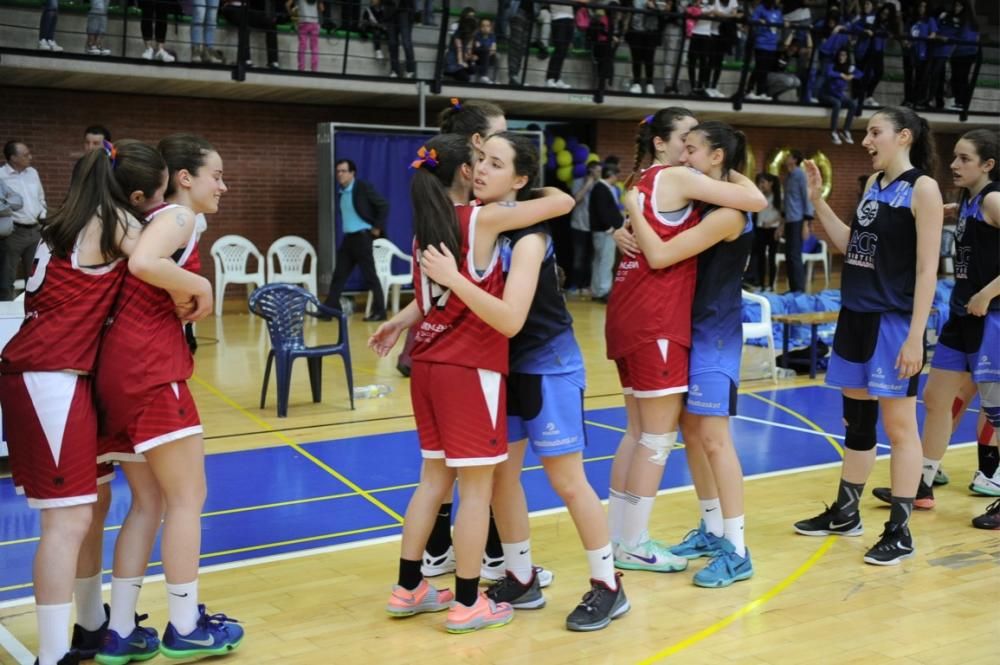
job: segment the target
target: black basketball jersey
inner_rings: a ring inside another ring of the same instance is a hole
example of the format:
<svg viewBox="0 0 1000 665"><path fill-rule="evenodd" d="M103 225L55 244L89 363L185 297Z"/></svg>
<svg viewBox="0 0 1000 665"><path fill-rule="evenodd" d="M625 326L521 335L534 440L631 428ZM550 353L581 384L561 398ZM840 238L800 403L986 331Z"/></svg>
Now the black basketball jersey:
<svg viewBox="0 0 1000 665"><path fill-rule="evenodd" d="M967 314L966 306L972 297L1000 274L1000 229L985 222L982 204L988 194L1000 191L1000 182L989 182L975 197L969 199L967 189L962 196L955 233L956 238L954 267L955 285L950 302L951 314L959 316ZM989 310L1000 311L1000 296L990 301Z"/></svg>
<svg viewBox="0 0 1000 665"><path fill-rule="evenodd" d="M851 226L850 238L845 254L842 278L842 306L856 312L912 311L916 272L916 256L917 238L915 218L911 208L914 184L924 173L913 167L888 184L882 183L886 173L881 172L858 204Z"/></svg>

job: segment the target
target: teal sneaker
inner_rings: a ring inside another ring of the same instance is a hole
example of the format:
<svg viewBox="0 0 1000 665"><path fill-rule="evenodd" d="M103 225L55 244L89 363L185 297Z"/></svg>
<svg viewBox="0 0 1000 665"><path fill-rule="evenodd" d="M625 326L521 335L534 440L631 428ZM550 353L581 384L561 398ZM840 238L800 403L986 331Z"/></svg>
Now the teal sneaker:
<svg viewBox="0 0 1000 665"><path fill-rule="evenodd" d="M727 587L735 582L748 579L753 576L753 568L749 549L747 547L744 558L737 555L731 543L721 538L721 549L710 561L707 566L694 575L693 580L695 585L707 588L716 588Z"/></svg>
<svg viewBox="0 0 1000 665"><path fill-rule="evenodd" d="M168 623L160 645L160 653L169 658L180 659L199 657L224 655L238 648L242 642L244 631L237 621L222 614L208 614L203 604L198 604L199 616L195 628L190 634L180 635L171 623Z"/></svg>
<svg viewBox="0 0 1000 665"><path fill-rule="evenodd" d="M621 569L660 572L675 572L687 569L688 559L673 554L665 544L656 540L648 539L633 548L629 548L623 543L619 545L615 554L615 567Z"/></svg>
<svg viewBox="0 0 1000 665"><path fill-rule="evenodd" d="M136 625L132 632L128 636L123 637L109 627L106 631L102 646L95 656L95 660L102 665L124 665L133 661L143 661L151 659L159 653L160 643L156 629Z"/></svg>
<svg viewBox="0 0 1000 665"><path fill-rule="evenodd" d="M697 529L689 531L680 543L669 548L673 554L690 560L702 557L714 557L720 550L720 544L724 539L707 531L703 520L701 520Z"/></svg>

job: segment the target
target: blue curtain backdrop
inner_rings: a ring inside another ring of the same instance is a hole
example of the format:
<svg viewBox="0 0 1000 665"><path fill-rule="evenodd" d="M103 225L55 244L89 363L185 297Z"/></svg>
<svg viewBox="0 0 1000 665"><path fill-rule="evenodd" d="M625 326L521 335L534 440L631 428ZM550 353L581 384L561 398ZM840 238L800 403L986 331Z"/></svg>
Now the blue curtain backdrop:
<svg viewBox="0 0 1000 665"><path fill-rule="evenodd" d="M335 131L334 142L336 159L351 159L357 166L356 178L371 183L380 194L389 201L389 215L386 225L387 237L405 253L410 254L412 243L412 220L409 191L412 174L409 164L415 159L418 149L436 134L354 132L350 131ZM345 286L345 291L361 291L369 288L362 281L360 270L356 269ZM338 248L342 240L342 225L338 209L336 223L336 235ZM401 270L402 266L394 266L394 270Z"/></svg>

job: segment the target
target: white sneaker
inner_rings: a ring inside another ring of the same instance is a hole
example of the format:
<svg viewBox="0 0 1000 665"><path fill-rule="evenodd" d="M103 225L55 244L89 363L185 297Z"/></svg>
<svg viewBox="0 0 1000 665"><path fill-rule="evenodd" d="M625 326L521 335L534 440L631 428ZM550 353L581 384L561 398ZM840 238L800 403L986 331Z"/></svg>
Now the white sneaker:
<svg viewBox="0 0 1000 665"><path fill-rule="evenodd" d="M103 56L110 56L112 52L111 53L111 49L102 47L100 49L100 55Z"/></svg>
<svg viewBox="0 0 1000 665"><path fill-rule="evenodd" d="M633 83L629 89L629 93L634 94L642 94L642 86L637 83Z"/></svg>
<svg viewBox="0 0 1000 665"><path fill-rule="evenodd" d="M546 87L549 88L558 88L560 87L555 79L549 79L547 80L546 81Z"/></svg>
<svg viewBox="0 0 1000 665"><path fill-rule="evenodd" d="M854 144L852 136L850 131L841 131L841 135L844 142L849 145L853 145Z"/></svg>
<svg viewBox="0 0 1000 665"><path fill-rule="evenodd" d="M381 61L384 60L384 55L382 51L380 50L375 50L374 56L377 61Z"/></svg>
<svg viewBox="0 0 1000 665"><path fill-rule="evenodd" d="M766 94L763 94L758 97L762 101L772 101L773 99L770 95Z"/></svg>
<svg viewBox="0 0 1000 665"><path fill-rule="evenodd" d="M391 78L398 78L398 75L396 71L390 71L389 76Z"/></svg>
<svg viewBox="0 0 1000 665"><path fill-rule="evenodd" d="M655 95L656 93L655 87L651 84L647 84L645 87L645 94L650 95Z"/></svg>
<svg viewBox="0 0 1000 665"><path fill-rule="evenodd" d="M494 83L492 79L491 79L487 76L483 76L479 78L479 82L484 84L488 84L492 85Z"/></svg>
<svg viewBox="0 0 1000 665"><path fill-rule="evenodd" d="M101 50L97 45L92 45L85 48L85 54L98 56L101 55Z"/></svg>
<svg viewBox="0 0 1000 665"><path fill-rule="evenodd" d="M535 566L535 570L539 581L540 588L546 588L551 585L554 578L554 573L546 568L538 566Z"/></svg>
<svg viewBox="0 0 1000 665"><path fill-rule="evenodd" d="M433 577L449 573L454 572L456 565L453 546L449 546L448 550L443 555L437 556L432 556L425 550L422 557L421 574L425 577Z"/></svg>
<svg viewBox="0 0 1000 665"><path fill-rule="evenodd" d="M41 50L51 50L48 40L42 39L40 39L38 43L38 49Z"/></svg>
<svg viewBox="0 0 1000 665"><path fill-rule="evenodd" d="M161 48L156 51L155 58L157 60L166 63L170 63L175 62L175 57L163 49Z"/></svg>
<svg viewBox="0 0 1000 665"><path fill-rule="evenodd" d="M62 52L64 49L53 40L48 40L48 45L50 50L54 52Z"/></svg>
<svg viewBox="0 0 1000 665"><path fill-rule="evenodd" d="M569 89L572 87L561 79L557 79L556 82L557 87L561 89Z"/></svg>
<svg viewBox="0 0 1000 665"><path fill-rule="evenodd" d="M688 559L673 554L665 544L654 540L647 540L632 548L628 548L625 544L620 544L614 557L615 561L615 567L621 569L650 571L655 572L674 572L686 569L688 565Z"/></svg>
<svg viewBox="0 0 1000 665"><path fill-rule="evenodd" d="M836 145L841 145L842 143L841 137L837 131L833 131L831 134L833 144Z"/></svg>
<svg viewBox="0 0 1000 665"><path fill-rule="evenodd" d="M983 472L977 470L969 486L970 490L977 494L989 496L1000 496L1000 471L996 472L993 477L986 476Z"/></svg>
<svg viewBox="0 0 1000 665"><path fill-rule="evenodd" d="M146 60L153 60L154 56L154 52L151 47L147 47L142 53L141 57Z"/></svg>
<svg viewBox="0 0 1000 665"><path fill-rule="evenodd" d="M721 91L716 88L711 88L706 91L710 97L717 98L725 98L725 95Z"/></svg>
<svg viewBox="0 0 1000 665"><path fill-rule="evenodd" d="M505 564L503 556L494 558L484 553L482 561L480 578L483 580L496 581L505 577Z"/></svg>
<svg viewBox="0 0 1000 665"><path fill-rule="evenodd" d="M864 105L867 106L878 106L880 105L878 101L874 98L874 97L870 96L864 100Z"/></svg>
<svg viewBox="0 0 1000 665"><path fill-rule="evenodd" d="M745 99L751 101L756 101L762 99L762 96L757 95L757 94L752 92L745 95Z"/></svg>
<svg viewBox="0 0 1000 665"><path fill-rule="evenodd" d="M417 73L413 72L406 72L405 75L404 75L406 79L415 79Z"/></svg>

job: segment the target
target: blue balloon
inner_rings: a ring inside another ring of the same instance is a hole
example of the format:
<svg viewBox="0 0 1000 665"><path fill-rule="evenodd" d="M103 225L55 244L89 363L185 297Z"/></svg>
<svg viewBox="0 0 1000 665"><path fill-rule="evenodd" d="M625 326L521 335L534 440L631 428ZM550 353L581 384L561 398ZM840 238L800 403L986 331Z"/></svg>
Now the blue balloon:
<svg viewBox="0 0 1000 665"><path fill-rule="evenodd" d="M574 178L580 178L585 176L587 172L587 165L583 163L579 163L574 165L572 173Z"/></svg>
<svg viewBox="0 0 1000 665"><path fill-rule="evenodd" d="M572 151L573 153L574 163L584 164L586 161L590 153L589 147L583 144L578 144Z"/></svg>
<svg viewBox="0 0 1000 665"><path fill-rule="evenodd" d="M548 154L548 157L546 165L547 169L555 169L557 166L556 157L554 152L550 150Z"/></svg>
<svg viewBox="0 0 1000 665"><path fill-rule="evenodd" d="M566 149L570 151L570 152L574 152L576 148L579 144L579 140L575 137L569 137L566 141Z"/></svg>

